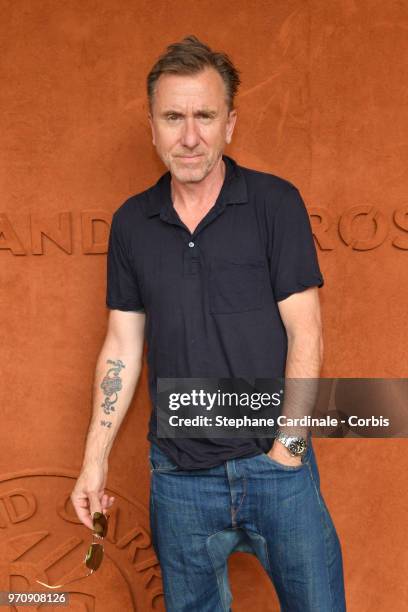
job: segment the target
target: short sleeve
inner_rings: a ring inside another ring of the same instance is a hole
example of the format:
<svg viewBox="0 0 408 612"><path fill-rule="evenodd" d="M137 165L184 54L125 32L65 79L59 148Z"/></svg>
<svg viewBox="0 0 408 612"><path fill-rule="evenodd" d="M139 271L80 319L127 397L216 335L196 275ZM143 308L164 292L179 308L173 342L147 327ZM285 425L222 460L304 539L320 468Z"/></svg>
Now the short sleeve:
<svg viewBox="0 0 408 612"><path fill-rule="evenodd" d="M107 273L106 304L108 308L129 311L144 311L144 306L141 297L136 277L129 258L129 250L126 246L126 242L116 211L113 216L109 235L107 259Z"/></svg>
<svg viewBox="0 0 408 612"><path fill-rule="evenodd" d="M271 282L276 302L288 297L292 294L313 286L322 287L325 283L320 270L309 217L307 210L299 191L296 187L292 186L285 195L274 215L273 221L270 227L269 246L269 258Z"/></svg>

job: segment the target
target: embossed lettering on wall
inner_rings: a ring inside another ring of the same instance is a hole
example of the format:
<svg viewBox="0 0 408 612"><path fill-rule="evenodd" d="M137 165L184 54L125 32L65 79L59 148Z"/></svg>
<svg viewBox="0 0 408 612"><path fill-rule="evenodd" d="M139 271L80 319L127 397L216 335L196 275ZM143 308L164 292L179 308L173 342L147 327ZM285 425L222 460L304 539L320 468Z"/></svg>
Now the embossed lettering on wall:
<svg viewBox="0 0 408 612"><path fill-rule="evenodd" d="M70 495L76 475L42 469L0 476L0 581L3 590L37 591L48 590L36 584L35 579L57 584L85 575L87 571L83 563L84 557L91 539L91 531L78 521L70 501ZM108 535L104 543L105 553L102 565L96 572L61 589L70 592L70 609L85 612L107 612L145 610L163 611L163 594L160 567L153 549L149 529L149 517L147 509L142 505L109 488L108 493L116 496L116 502L111 511Z"/></svg>
<svg viewBox="0 0 408 612"><path fill-rule="evenodd" d="M339 237L342 244L354 250L365 251L375 249L388 240L392 246L404 250L408 250L408 206L401 207L392 213L384 213L372 205L366 204L361 204L346 209L337 220L334 220L330 212L322 207L311 207L309 211L313 230L317 243L322 251L333 250L337 247ZM337 236L333 230L337 228Z"/></svg>
<svg viewBox="0 0 408 612"><path fill-rule="evenodd" d="M67 254L71 254L75 251L85 254L106 254L107 248L109 231L112 215L104 210L81 210L78 221L69 210L51 215L33 213L29 215L28 224L24 231L28 236L28 245L24 240L9 218L5 213L0 213L0 249L7 250L14 255L41 255L53 253L49 248L45 254L44 245L45 240L50 241L56 246ZM98 239L96 233L97 225L102 225L103 231L97 232L103 236Z"/></svg>
<svg viewBox="0 0 408 612"><path fill-rule="evenodd" d="M14 255L50 255L54 251L48 248L46 253L44 246L45 241L49 241L68 255L78 251L84 254L106 254L107 250L111 214L104 210L82 210L76 218L69 210L52 215L30 214L24 233L28 235L28 240L24 239L7 214L0 212L0 250L6 251ZM397 249L408 250L408 205L386 213L369 204L360 204L346 209L337 219L326 207L308 207L312 227L318 248L322 251L331 251L343 247L358 251L369 251L377 248L387 242ZM101 226L99 233L102 237L97 238L96 227Z"/></svg>

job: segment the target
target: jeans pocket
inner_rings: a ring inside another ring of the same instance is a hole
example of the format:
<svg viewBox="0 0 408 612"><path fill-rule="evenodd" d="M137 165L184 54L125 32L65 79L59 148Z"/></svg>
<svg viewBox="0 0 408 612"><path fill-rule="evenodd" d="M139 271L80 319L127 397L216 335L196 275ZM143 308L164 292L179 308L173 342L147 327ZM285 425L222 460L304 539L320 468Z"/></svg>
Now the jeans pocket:
<svg viewBox="0 0 408 612"><path fill-rule="evenodd" d="M151 471L158 472L164 472L177 471L181 468L174 462L156 445L152 444L150 449L149 456L149 462Z"/></svg>
<svg viewBox="0 0 408 612"><path fill-rule="evenodd" d="M267 453L264 453L260 456L262 456L270 463L275 467L286 471L299 471L303 469L306 465L305 460L304 462L305 457L306 456L302 457L302 462L298 465L287 465L277 461L276 460L271 458Z"/></svg>
<svg viewBox="0 0 408 612"><path fill-rule="evenodd" d="M228 259L214 257L210 263L209 276L209 308L211 313L218 314L242 312L260 309L263 305L263 288L265 269L265 261L257 257L247 257L243 259Z"/></svg>

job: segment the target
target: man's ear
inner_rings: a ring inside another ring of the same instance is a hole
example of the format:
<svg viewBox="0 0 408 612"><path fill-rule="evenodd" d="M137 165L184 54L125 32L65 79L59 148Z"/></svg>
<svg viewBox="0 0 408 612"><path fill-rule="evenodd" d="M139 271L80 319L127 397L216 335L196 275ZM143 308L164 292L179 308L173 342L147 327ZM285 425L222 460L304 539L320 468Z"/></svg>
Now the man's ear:
<svg viewBox="0 0 408 612"><path fill-rule="evenodd" d="M234 129L237 117L237 112L235 108L234 110L230 111L229 114L226 127L226 143L228 144L231 142Z"/></svg>
<svg viewBox="0 0 408 612"><path fill-rule="evenodd" d="M150 112L148 112L148 119L150 126L152 134L152 142L154 146L155 144L155 138L154 133L153 120L152 116Z"/></svg>

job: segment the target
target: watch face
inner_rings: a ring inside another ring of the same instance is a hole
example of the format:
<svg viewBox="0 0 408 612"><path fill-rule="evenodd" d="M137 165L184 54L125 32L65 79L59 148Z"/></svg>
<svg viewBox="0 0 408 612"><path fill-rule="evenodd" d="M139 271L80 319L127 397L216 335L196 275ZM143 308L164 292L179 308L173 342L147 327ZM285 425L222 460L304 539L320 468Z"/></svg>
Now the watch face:
<svg viewBox="0 0 408 612"><path fill-rule="evenodd" d="M294 440L290 442L289 448L290 452L296 455L298 455L302 453L305 449L306 448L306 444L304 440L301 440L297 439L299 440Z"/></svg>

